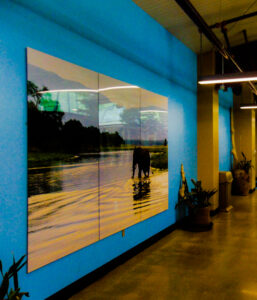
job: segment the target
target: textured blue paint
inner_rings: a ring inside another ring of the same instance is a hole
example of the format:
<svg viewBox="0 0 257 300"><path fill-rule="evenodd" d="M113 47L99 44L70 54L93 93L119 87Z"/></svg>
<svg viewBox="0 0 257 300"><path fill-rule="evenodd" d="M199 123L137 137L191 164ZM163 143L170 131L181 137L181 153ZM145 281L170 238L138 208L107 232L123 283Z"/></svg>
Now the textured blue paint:
<svg viewBox="0 0 257 300"><path fill-rule="evenodd" d="M60 24L66 28L122 56L129 59L159 75L191 90L195 91L196 86L191 76L192 72L195 68L195 63L194 54L174 37L130 0L113 0L109 1L97 0L92 1L74 0L65 1L65 5L63 5L63 0L37 0L37 6L34 1L26 0L14 0L19 3L51 20ZM184 78L183 82L180 78Z"/></svg>
<svg viewBox="0 0 257 300"><path fill-rule="evenodd" d="M197 132L196 115L196 56L188 49L129 0L93 0L70 0L62 1L38 0L36 6L34 1L19 0L15 1L1 0L0 5L0 155L0 256L5 266L11 263L11 251L15 253L16 257L26 253L27 225L27 186L26 107L26 65L25 48L30 47L71 62L169 97L169 210L133 226L127 229L124 238L118 233L35 271L29 274L22 270L20 281L23 290L30 290L32 300L40 300L54 293L114 258L175 222L175 207L180 179L180 164L183 163L188 178L197 178L197 169L196 136ZM23 6L17 5L18 1Z"/></svg>
<svg viewBox="0 0 257 300"><path fill-rule="evenodd" d="M232 147L231 142L231 137L230 114L230 109L233 105L233 94L230 88L228 91L226 92L219 90L219 170L222 171L227 171L231 170L231 165L232 161L231 152Z"/></svg>

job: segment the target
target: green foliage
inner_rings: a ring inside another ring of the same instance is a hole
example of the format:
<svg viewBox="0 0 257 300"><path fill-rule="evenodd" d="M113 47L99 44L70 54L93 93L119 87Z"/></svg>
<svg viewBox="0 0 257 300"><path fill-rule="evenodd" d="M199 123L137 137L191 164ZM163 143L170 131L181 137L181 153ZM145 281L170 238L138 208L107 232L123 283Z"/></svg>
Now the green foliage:
<svg viewBox="0 0 257 300"><path fill-rule="evenodd" d="M186 206L193 210L195 209L207 207L211 205L210 200L210 199L217 191L216 189L210 190L204 190L202 187L201 181L194 181L192 178L191 180L195 187L191 189L191 192L188 190L185 191L185 194L183 198L179 200L180 201L176 204L176 208L180 206Z"/></svg>
<svg viewBox="0 0 257 300"><path fill-rule="evenodd" d="M239 161L237 165L237 169L239 169L244 170L248 175L250 170L250 169L254 167L253 166L251 162L251 160L247 160L247 159L244 153L242 151L241 153L243 157L243 160Z"/></svg>
<svg viewBox="0 0 257 300"><path fill-rule="evenodd" d="M3 300L18 300L22 299L23 296L29 297L29 293L20 291L18 280L18 271L28 262L24 261L25 255L24 255L16 262L13 256L13 263L9 269L6 273L3 273L3 269L1 259L0 262L0 270L2 277L2 282L0 286L0 299ZM13 282L14 290L13 288L9 288L10 284L10 279L13 278Z"/></svg>
<svg viewBox="0 0 257 300"><path fill-rule="evenodd" d="M152 154L151 159L151 166L155 168L157 168L163 170L168 169L168 155L167 151L163 151L165 152L161 152L154 154Z"/></svg>
<svg viewBox="0 0 257 300"><path fill-rule="evenodd" d="M205 190L202 188L201 181L200 181L195 182L192 178L191 180L195 187L191 190L191 196L193 204L197 207L206 207L211 205L210 200L209 202L210 198L218 191L216 189L210 190Z"/></svg>

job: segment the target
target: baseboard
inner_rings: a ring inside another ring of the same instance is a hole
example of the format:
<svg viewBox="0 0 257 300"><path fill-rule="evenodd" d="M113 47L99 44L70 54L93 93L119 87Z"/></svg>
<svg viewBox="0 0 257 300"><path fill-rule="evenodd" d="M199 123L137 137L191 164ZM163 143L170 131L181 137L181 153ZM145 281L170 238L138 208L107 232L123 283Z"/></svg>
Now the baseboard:
<svg viewBox="0 0 257 300"><path fill-rule="evenodd" d="M170 226L153 236L122 254L116 258L105 264L97 269L74 282L46 299L47 300L60 300L58 299L66 300L75 294L82 290L114 269L128 260L153 244L179 227L184 220L181 220Z"/></svg>

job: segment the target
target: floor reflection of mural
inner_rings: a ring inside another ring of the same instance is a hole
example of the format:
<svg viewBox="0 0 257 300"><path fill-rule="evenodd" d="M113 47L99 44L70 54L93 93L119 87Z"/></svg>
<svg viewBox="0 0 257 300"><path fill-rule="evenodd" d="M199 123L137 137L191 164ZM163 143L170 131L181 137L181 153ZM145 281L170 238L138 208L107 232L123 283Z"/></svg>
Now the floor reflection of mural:
<svg viewBox="0 0 257 300"><path fill-rule="evenodd" d="M83 68L32 49L28 49L28 190L28 272L32 271L123 229L163 211L168 208L167 119L167 98Z"/></svg>

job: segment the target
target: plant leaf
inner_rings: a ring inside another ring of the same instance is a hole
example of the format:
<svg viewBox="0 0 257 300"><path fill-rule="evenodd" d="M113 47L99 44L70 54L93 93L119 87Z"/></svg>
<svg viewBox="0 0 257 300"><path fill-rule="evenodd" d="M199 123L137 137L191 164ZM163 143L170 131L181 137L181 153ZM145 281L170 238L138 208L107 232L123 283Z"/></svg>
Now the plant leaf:
<svg viewBox="0 0 257 300"><path fill-rule="evenodd" d="M22 292L20 293L19 294L21 299L23 296L29 297L29 293L27 292Z"/></svg>
<svg viewBox="0 0 257 300"><path fill-rule="evenodd" d="M26 256L27 255L24 255L17 261L16 265L19 266L23 260Z"/></svg>
<svg viewBox="0 0 257 300"><path fill-rule="evenodd" d="M2 261L0 259L0 271L3 277L3 270L2 265Z"/></svg>
<svg viewBox="0 0 257 300"><path fill-rule="evenodd" d="M7 272L4 276L2 283L0 287L0 299L4 299L4 296L7 294L9 286L9 281L8 274Z"/></svg>
<svg viewBox="0 0 257 300"><path fill-rule="evenodd" d="M13 273L13 281L15 290L19 289L18 288L18 273L17 275L18 269L16 269Z"/></svg>
<svg viewBox="0 0 257 300"><path fill-rule="evenodd" d="M27 261L25 261L22 265L17 268L17 272L27 264Z"/></svg>
<svg viewBox="0 0 257 300"><path fill-rule="evenodd" d="M22 261L25 257L27 255L22 256L16 263L15 263L10 267L8 273L9 273L9 277L10 279L13 275L13 273L16 269L17 271L17 269L22 262Z"/></svg>

